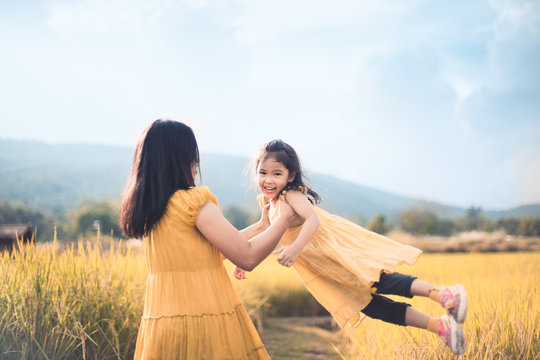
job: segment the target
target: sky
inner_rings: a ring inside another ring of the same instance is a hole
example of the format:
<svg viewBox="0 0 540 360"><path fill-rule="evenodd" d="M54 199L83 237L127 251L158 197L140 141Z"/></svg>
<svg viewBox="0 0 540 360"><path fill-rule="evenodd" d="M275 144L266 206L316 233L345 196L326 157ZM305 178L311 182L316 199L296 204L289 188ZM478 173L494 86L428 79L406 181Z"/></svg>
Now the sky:
<svg viewBox="0 0 540 360"><path fill-rule="evenodd" d="M540 201L540 1L339 0L327 1L305 0L78 0L20 1L0 0L0 138L37 140L52 143L92 143L134 147L140 132L152 121L160 117L183 121L194 129L202 153L221 153L251 157L263 143L279 137L295 147L307 172L319 172L394 193L459 206L481 206L485 209L502 209Z"/></svg>

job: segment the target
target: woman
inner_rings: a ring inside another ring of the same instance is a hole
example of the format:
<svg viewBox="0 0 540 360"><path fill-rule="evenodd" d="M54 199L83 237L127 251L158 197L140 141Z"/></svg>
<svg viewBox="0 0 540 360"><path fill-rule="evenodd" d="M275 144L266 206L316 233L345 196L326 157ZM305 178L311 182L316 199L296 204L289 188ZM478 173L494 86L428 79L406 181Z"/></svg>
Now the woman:
<svg viewBox="0 0 540 360"><path fill-rule="evenodd" d="M195 187L194 181L199 165L198 147L192 130L183 123L167 120L156 120L144 131L135 150L132 173L125 191L120 213L120 225L125 235L134 238L142 238L148 274L144 308L135 351L135 359L270 359L245 309L237 297L224 267L222 254L236 265L247 270L254 268L274 249L293 217L293 211L285 203L281 207L281 217L269 226L266 206L259 222L240 232L227 221L218 208L216 198L206 186Z"/></svg>

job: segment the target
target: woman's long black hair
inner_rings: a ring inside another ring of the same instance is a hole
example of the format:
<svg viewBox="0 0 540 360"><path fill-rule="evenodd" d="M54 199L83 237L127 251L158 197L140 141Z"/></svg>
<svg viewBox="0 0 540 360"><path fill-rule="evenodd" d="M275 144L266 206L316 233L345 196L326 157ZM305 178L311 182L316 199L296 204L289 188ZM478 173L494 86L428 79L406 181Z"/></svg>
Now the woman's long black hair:
<svg viewBox="0 0 540 360"><path fill-rule="evenodd" d="M297 190L301 187L306 189L308 198L312 204L318 204L321 200L320 196L313 190L305 185L304 176L300 162L296 152L292 146L279 139L275 139L263 145L259 152L259 153L255 160L255 172L261 162L271 158L283 164L290 173L295 173L295 176L293 180L287 184L283 190L290 190L292 189Z"/></svg>
<svg viewBox="0 0 540 360"><path fill-rule="evenodd" d="M164 214L170 197L175 191L195 186L192 169L193 164L198 166L199 160L199 153L197 144L192 128L180 122L160 119L153 122L143 132L138 143L134 154L132 171L125 189L119 217L119 224L122 231L127 237L140 238L149 233L155 223L159 221Z"/></svg>

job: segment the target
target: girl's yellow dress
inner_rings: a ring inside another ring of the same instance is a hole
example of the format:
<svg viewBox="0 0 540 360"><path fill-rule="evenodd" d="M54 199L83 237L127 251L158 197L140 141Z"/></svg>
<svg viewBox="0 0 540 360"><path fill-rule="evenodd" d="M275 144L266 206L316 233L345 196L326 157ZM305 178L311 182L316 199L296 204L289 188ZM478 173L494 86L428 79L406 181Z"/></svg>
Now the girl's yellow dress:
<svg viewBox="0 0 540 360"><path fill-rule="evenodd" d="M202 186L175 192L170 199L163 217L154 227L148 237L144 237L143 244L148 274L146 289L144 310L139 330L134 359L220 359L270 359L245 309L236 295L225 268L219 251L202 236L195 226L196 219L202 206L210 201L217 204L216 198L207 187Z"/></svg>
<svg viewBox="0 0 540 360"><path fill-rule="evenodd" d="M330 214L313 205L320 222L319 228L306 245L294 263L293 267L309 291L333 316L340 327L345 328L356 327L365 316L360 312L372 300L371 291L372 284L378 281L382 272L392 273L397 265L404 263L411 265L416 262L421 253L419 249L397 242L379 234L370 231L352 222L338 216ZM302 225L288 228L280 241L280 245L288 245L295 241L301 229ZM270 215L272 223L278 216L279 208ZM262 208L263 204L263 198L260 194L258 200Z"/></svg>

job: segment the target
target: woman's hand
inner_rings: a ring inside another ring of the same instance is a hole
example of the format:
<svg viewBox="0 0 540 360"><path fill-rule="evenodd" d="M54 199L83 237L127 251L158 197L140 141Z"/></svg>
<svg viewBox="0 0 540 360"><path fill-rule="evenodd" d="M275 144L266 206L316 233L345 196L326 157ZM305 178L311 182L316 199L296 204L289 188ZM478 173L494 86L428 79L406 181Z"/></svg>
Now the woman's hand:
<svg viewBox="0 0 540 360"><path fill-rule="evenodd" d="M196 228L200 231L204 238L234 264L239 266L243 269L250 271L256 267L260 262L273 251L289 225L287 218L279 218L268 227L264 232L260 232L249 240L228 221L221 212L215 203L208 201L201 209L195 223Z"/></svg>
<svg viewBox="0 0 540 360"><path fill-rule="evenodd" d="M235 266L232 273L234 277L240 280L245 279L247 278L246 273L246 271L237 266Z"/></svg>
<svg viewBox="0 0 540 360"><path fill-rule="evenodd" d="M277 259L278 263L284 266L289 267L293 265L296 260L302 249L297 246L293 242L293 244L285 246L279 248L272 253L276 254L280 254Z"/></svg>
<svg viewBox="0 0 540 360"><path fill-rule="evenodd" d="M260 220L259 220L262 227L265 229L270 226L269 212L271 201L265 197L264 198L264 206L263 206Z"/></svg>

